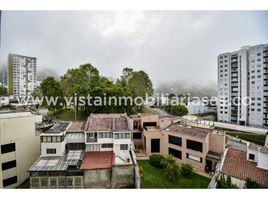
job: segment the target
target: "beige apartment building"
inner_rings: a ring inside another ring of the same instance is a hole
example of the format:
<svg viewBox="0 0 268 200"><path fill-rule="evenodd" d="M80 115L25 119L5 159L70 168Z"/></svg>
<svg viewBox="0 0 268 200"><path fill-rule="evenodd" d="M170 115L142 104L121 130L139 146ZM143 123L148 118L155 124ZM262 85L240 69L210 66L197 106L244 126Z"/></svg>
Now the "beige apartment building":
<svg viewBox="0 0 268 200"><path fill-rule="evenodd" d="M1 113L0 116L0 181L0 188L14 188L18 186L26 180L29 176L28 170L30 167L39 156L40 154L40 140L35 128L35 124L42 121L42 115L34 115L29 112L9 112L7 113Z"/></svg>
<svg viewBox="0 0 268 200"><path fill-rule="evenodd" d="M207 168L208 171L214 171L217 163L220 160L225 148L226 138L225 133L216 131L210 129L183 125L177 121L169 117L162 118L155 114L140 114L131 116L133 123L133 141L138 152L142 148L147 157L153 154L169 155L173 155L179 163L188 163L192 165L196 171L204 172Z"/></svg>

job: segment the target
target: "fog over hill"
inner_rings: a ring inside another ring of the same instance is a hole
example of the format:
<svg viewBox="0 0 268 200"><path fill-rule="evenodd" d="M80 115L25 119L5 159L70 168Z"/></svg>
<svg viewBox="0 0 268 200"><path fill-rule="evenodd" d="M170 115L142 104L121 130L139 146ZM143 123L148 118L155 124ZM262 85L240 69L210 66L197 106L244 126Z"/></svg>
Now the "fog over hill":
<svg viewBox="0 0 268 200"><path fill-rule="evenodd" d="M160 93L158 94L165 93L173 93L177 95L180 94L185 94L190 93L191 97L196 96L200 97L209 96L207 97L216 96L217 94L217 86L216 82L205 83L203 82L191 80L179 80L177 81L167 82L163 82L159 83L157 87L155 89L155 94Z"/></svg>
<svg viewBox="0 0 268 200"><path fill-rule="evenodd" d="M54 69L48 68L44 68L42 69L38 69L37 72L37 79L38 81L42 81L49 76L52 76L58 80L59 80L60 76L59 75Z"/></svg>

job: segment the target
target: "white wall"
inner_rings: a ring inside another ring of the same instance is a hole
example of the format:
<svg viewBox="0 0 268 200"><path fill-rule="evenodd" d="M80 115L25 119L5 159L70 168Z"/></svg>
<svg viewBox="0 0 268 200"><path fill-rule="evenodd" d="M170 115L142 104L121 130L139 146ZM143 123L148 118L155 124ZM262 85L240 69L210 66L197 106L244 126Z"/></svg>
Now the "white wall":
<svg viewBox="0 0 268 200"><path fill-rule="evenodd" d="M268 154L266 153L260 152L259 150L258 156L258 160L257 167L260 168L268 170Z"/></svg>
<svg viewBox="0 0 268 200"><path fill-rule="evenodd" d="M258 162L258 151L253 149L247 148L247 160L252 161L252 160L249 159L249 154L254 154L255 156L255 160L253 161L257 162Z"/></svg>
<svg viewBox="0 0 268 200"><path fill-rule="evenodd" d="M35 123L39 123L43 120L41 115L32 115L29 113L11 113L9 114L1 114L0 123L0 144L6 144L16 142L16 151L1 155L0 166L2 162L10 161L8 159L16 159L17 165L16 170L16 174L13 170L15 177L17 174L18 182L19 183L9 186L14 188L26 180L29 176L28 170L37 159L40 154L40 138L35 133ZM10 175L11 171L6 171L8 172L4 176ZM3 171L2 175L7 172ZM2 187L2 184L0 184L0 187Z"/></svg>
<svg viewBox="0 0 268 200"><path fill-rule="evenodd" d="M66 145L65 139L63 142L53 143L48 143L42 142L41 145L41 156L63 156L65 151L65 143ZM52 149L55 148L56 150L56 154L47 154L47 149Z"/></svg>

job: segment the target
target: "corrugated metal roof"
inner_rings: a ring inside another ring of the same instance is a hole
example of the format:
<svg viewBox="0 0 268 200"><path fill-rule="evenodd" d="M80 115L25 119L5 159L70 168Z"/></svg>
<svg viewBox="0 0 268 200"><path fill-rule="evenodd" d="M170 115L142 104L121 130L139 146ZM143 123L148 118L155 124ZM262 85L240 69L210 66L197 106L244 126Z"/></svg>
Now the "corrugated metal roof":
<svg viewBox="0 0 268 200"><path fill-rule="evenodd" d="M79 161L83 159L84 151L80 150L76 150L78 151L69 151L68 153L61 157L49 156L51 157L39 157L37 161L33 164L29 170L30 171L66 171L69 165L77 165Z"/></svg>

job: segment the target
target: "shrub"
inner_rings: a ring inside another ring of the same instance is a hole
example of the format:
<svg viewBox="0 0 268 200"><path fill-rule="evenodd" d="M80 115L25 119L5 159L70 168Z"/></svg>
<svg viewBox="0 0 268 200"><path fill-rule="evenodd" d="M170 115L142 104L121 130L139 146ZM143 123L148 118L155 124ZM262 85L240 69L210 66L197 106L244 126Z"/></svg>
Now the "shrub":
<svg viewBox="0 0 268 200"><path fill-rule="evenodd" d="M181 172L181 175L188 178L192 176L193 172L193 168L192 165L188 164L184 164L184 162L181 166L181 170L180 168Z"/></svg>
<svg viewBox="0 0 268 200"><path fill-rule="evenodd" d="M246 178L246 183L245 184L246 188L259 188L260 186L257 182L249 178Z"/></svg>
<svg viewBox="0 0 268 200"><path fill-rule="evenodd" d="M150 156L149 159L151 160L149 160L151 165L152 165L158 168L162 168L163 167L162 162L162 161L164 158L165 157L159 154L154 154Z"/></svg>
<svg viewBox="0 0 268 200"><path fill-rule="evenodd" d="M173 181L173 182L176 181L176 180L180 174L180 168L177 164L176 161L173 156L169 155L167 156L163 159L162 158L162 162L164 169L165 176L166 176L168 180Z"/></svg>
<svg viewBox="0 0 268 200"><path fill-rule="evenodd" d="M231 180L231 178L228 174L227 179L224 178L226 177L222 174L221 173L220 179L217 180L217 188L232 188L234 189L239 187L237 185L232 183Z"/></svg>

